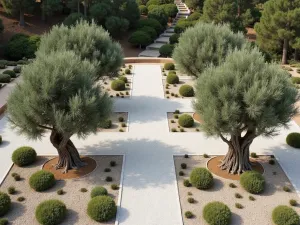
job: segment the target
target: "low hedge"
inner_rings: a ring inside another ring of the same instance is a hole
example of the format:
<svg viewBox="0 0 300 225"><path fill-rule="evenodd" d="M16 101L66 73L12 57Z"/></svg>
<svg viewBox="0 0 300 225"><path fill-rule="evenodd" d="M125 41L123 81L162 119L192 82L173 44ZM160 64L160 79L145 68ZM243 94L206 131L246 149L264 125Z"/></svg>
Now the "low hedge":
<svg viewBox="0 0 300 225"><path fill-rule="evenodd" d="M105 222L115 218L117 210L117 207L114 201L111 197L107 196L99 196L92 198L88 204L87 212L90 217L94 220L100 222Z"/></svg>
<svg viewBox="0 0 300 225"><path fill-rule="evenodd" d="M13 152L12 156L12 160L16 165L20 166L20 167L29 165L35 162L36 160L37 155L36 151L32 148L27 146L22 146L24 147L20 147Z"/></svg>
<svg viewBox="0 0 300 225"><path fill-rule="evenodd" d="M187 114L184 114L180 116L178 122L180 126L187 128L193 127L194 123L194 121L193 117Z"/></svg>
<svg viewBox="0 0 300 225"><path fill-rule="evenodd" d="M180 95L181 95L185 97L193 97L194 95L194 90L192 86L188 85L182 85L179 90Z"/></svg>
<svg viewBox="0 0 300 225"><path fill-rule="evenodd" d="M16 78L16 73L14 71L10 70L6 70L2 73L4 74L8 74L11 78Z"/></svg>
<svg viewBox="0 0 300 225"><path fill-rule="evenodd" d="M6 214L10 209L11 205L11 200L8 194L4 193L5 192L0 192L0 216L2 216Z"/></svg>
<svg viewBox="0 0 300 225"><path fill-rule="evenodd" d="M40 170L31 175L30 179L29 180L30 187L39 192L44 191L54 186L56 182L54 175L50 172L42 170Z"/></svg>
<svg viewBox="0 0 300 225"><path fill-rule="evenodd" d="M299 225L300 223L300 218L296 211L290 207L282 205L275 207L272 213L272 219L275 225Z"/></svg>
<svg viewBox="0 0 300 225"><path fill-rule="evenodd" d="M291 146L295 148L300 148L300 133L294 132L292 133L290 133L286 138L286 143Z"/></svg>
<svg viewBox="0 0 300 225"><path fill-rule="evenodd" d="M245 171L240 177L240 183L243 188L250 193L254 194L258 194L264 191L265 184L265 180L263 176L259 173L255 171Z"/></svg>
<svg viewBox="0 0 300 225"><path fill-rule="evenodd" d="M6 74L0 74L0 83L9 83L11 79L10 75Z"/></svg>
<svg viewBox="0 0 300 225"><path fill-rule="evenodd" d="M94 187L91 192L91 196L90 194L91 198L93 198L99 196L103 196L108 194L107 189L101 186L96 186L98 187Z"/></svg>
<svg viewBox="0 0 300 225"><path fill-rule="evenodd" d="M164 65L164 69L167 70L175 70L175 66L174 63L165 63Z"/></svg>
<svg viewBox="0 0 300 225"><path fill-rule="evenodd" d="M168 84L178 84L179 82L179 78L175 73L171 72L167 75L167 76L166 80Z"/></svg>
<svg viewBox="0 0 300 225"><path fill-rule="evenodd" d="M121 91L125 90L125 82L123 80L117 79L118 80L113 80L111 84L111 88L116 91Z"/></svg>
<svg viewBox="0 0 300 225"><path fill-rule="evenodd" d="M229 225L231 221L231 212L228 206L221 202L215 201L216 202L211 202L206 205L203 210L203 217L208 224L211 225Z"/></svg>
<svg viewBox="0 0 300 225"><path fill-rule="evenodd" d="M48 200L44 201L38 205L35 212L35 216L38 222L43 225L56 225L61 223L65 218L67 213L67 209L65 204L62 202L58 200L52 199L54 200Z"/></svg>
<svg viewBox="0 0 300 225"><path fill-rule="evenodd" d="M198 189L204 190L207 189L211 188L213 185L213 177L210 171L205 168L196 168L194 169L193 169L190 175L190 181L192 185Z"/></svg>

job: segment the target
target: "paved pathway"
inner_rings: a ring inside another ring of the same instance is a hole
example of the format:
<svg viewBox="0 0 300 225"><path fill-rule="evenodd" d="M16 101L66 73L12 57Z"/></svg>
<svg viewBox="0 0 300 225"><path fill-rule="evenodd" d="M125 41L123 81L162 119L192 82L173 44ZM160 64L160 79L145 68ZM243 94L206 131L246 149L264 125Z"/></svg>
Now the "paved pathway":
<svg viewBox="0 0 300 225"><path fill-rule="evenodd" d="M178 109L183 112L192 112L190 100L182 99L164 99L160 65L134 65L133 90L131 99L118 99L115 103L115 111L128 111L130 121L128 133L98 133L90 136L84 140L78 140L74 135L73 139L82 154L126 154L126 161L124 167L123 194L118 219L120 225L182 225L179 201L177 191L175 172L173 161L173 154L225 154L228 147L219 139L208 139L201 133L172 133L168 132L167 113ZM251 151L269 154L273 152L300 195L300 180L299 176L300 166L300 151L289 147L285 143L285 136L292 131L299 131L299 127L292 122L289 130L282 130L279 136L272 139L258 138L251 147ZM6 117L0 120L0 133L7 142L0 146L0 176L2 180L11 164L10 155L15 148L24 145L29 145L35 148L40 155L49 154L56 154L56 150L50 144L48 135L40 141L28 141L25 137L19 136L9 128Z"/></svg>

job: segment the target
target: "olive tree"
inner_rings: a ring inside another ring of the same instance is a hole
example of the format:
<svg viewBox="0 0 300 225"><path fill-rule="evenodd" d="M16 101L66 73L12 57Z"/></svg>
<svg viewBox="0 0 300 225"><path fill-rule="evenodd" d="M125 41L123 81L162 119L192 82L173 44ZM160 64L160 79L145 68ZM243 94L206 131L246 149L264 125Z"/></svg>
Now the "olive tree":
<svg viewBox="0 0 300 225"><path fill-rule="evenodd" d="M42 36L40 46L36 54L37 56L42 55L47 55L53 51L68 50L72 50L83 59L88 59L96 66L97 70L98 77L105 75L116 75L116 73L123 64L123 52L121 47L118 43L113 41L110 37L108 32L101 27L96 25L94 22L90 23L86 21L80 21L74 26L69 27L64 25L57 25L52 28L50 32Z"/></svg>
<svg viewBox="0 0 300 225"><path fill-rule="evenodd" d="M94 65L87 60L83 60L72 51L56 51L45 55L41 55L32 63L22 68L22 72L23 82L18 85L12 92L8 100L8 116L11 123L21 134L25 134L29 138L37 139L49 134L46 131L50 131L50 140L52 144L58 151L59 159L56 168L63 168L66 173L69 169L82 167L84 165L74 144L70 139L75 133L79 137L83 138L91 133L95 133L102 123L107 120L110 115L112 108L112 102L108 95L102 91L101 87L95 84L96 74L97 71Z"/></svg>
<svg viewBox="0 0 300 225"><path fill-rule="evenodd" d="M281 69L279 65L265 63L263 55L256 48L252 49L248 47L241 50L236 50L225 59L224 63L218 66L212 66L206 69L198 79L195 86L196 94L196 99L193 104L195 111L200 115L203 122L202 127L204 132L209 136L215 136L219 137L227 144L229 148L228 152L221 163L220 168L231 173L241 173L251 169L251 164L249 158L249 154L250 146L255 138L259 136L264 136L268 137L276 135L279 127L286 127L291 119L297 112L294 105L298 98L297 90L293 85L290 80L287 72Z"/></svg>
<svg viewBox="0 0 300 225"><path fill-rule="evenodd" d="M193 27L188 28L181 36L178 43L175 48L172 56L176 62L177 66L181 71L193 76L198 76L202 73L205 68L211 64L215 65L219 65L224 59L228 52L235 48L240 49L246 42L243 34L239 33L235 34L230 30L229 26L225 25L218 25L202 23L198 23Z"/></svg>

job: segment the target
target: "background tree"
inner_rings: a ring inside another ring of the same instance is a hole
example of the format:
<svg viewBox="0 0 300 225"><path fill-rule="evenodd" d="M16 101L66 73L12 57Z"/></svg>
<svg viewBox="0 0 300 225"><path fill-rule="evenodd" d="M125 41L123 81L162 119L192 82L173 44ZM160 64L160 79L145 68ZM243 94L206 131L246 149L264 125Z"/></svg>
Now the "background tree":
<svg viewBox="0 0 300 225"><path fill-rule="evenodd" d="M289 79L288 73L275 64L266 64L263 55L256 49L245 48L241 50L236 50L231 54L229 54L224 63L217 67L211 67L204 71L199 78L195 86L196 92L196 100L194 103L194 108L204 122L202 125L203 131L209 136L215 136L219 137L228 145L229 149L220 166L220 168L232 173L241 173L251 169L251 164L249 160L249 154L250 146L255 138L259 136L271 136L276 135L279 127L286 127L293 116L296 115L297 111L294 105L298 97L298 92Z"/></svg>
<svg viewBox="0 0 300 225"><path fill-rule="evenodd" d="M288 50L290 46L290 42L297 37L295 36L300 27L300 0L270 0L264 4L264 8L260 22L255 25L255 29L257 33L257 42L260 48L264 50L269 52L276 53L278 46L282 46L282 64L286 64L288 57Z"/></svg>
<svg viewBox="0 0 300 225"><path fill-rule="evenodd" d="M69 50L73 51L83 59L88 59L95 65L97 69L97 73L99 77L105 75L117 75L116 71L117 72L123 63L123 54L121 46L117 42L112 41L107 31L106 31L101 27L97 26L94 22L90 23L86 21L81 21L75 25L77 26L71 26L69 29L66 25L54 26L51 31L51 32L44 35L41 39L41 43L39 48L37 52L37 56L50 54L52 51Z"/></svg>
<svg viewBox="0 0 300 225"><path fill-rule="evenodd" d="M61 10L63 7L61 1L62 0L43 0L42 3L41 7L42 11L42 20L45 21L46 21L48 16L52 16L54 12Z"/></svg>
<svg viewBox="0 0 300 225"><path fill-rule="evenodd" d="M119 37L127 31L129 26L129 23L127 19L122 18L114 16L113 16L106 18L105 26L109 33L114 37Z"/></svg>
<svg viewBox="0 0 300 225"><path fill-rule="evenodd" d="M204 2L206 1L204 0L186 0L185 2L188 7L193 10L202 11Z"/></svg>
<svg viewBox="0 0 300 225"><path fill-rule="evenodd" d="M212 64L215 65L219 65L224 59L227 54L231 51L236 48L240 49L246 42L246 41L243 35L239 33L237 34L233 33L227 25L218 25L202 23L197 23L194 27L188 28L181 36L178 43L175 48L172 56L176 63L179 69L189 75L195 76L199 76L206 68Z"/></svg>
<svg viewBox="0 0 300 225"><path fill-rule="evenodd" d="M79 13L72 13L70 14L64 19L63 24L66 26L71 26L76 25L77 21L78 23L79 21L84 19L84 18L83 14Z"/></svg>
<svg viewBox="0 0 300 225"><path fill-rule="evenodd" d="M126 1L126 2L123 10L121 10L121 14L123 18L127 19L129 22L130 27L136 27L137 23L140 18L140 13L138 5L135 0L130 0ZM116 15L118 16L117 13Z"/></svg>
<svg viewBox="0 0 300 225"><path fill-rule="evenodd" d="M111 112L112 106L111 100L105 92L103 93L99 85L95 85L96 71L96 67L87 60L83 61L73 52L60 51L41 56L31 64L22 69L23 82L14 89L8 100L8 114L11 124L22 134L34 139L41 138L47 131L51 131L50 140L58 152L59 158L56 168L63 168L66 173L69 169L82 167L84 165L74 144L70 138L75 134L82 138L85 137L91 133L95 133L102 123L108 119Z"/></svg>
<svg viewBox="0 0 300 225"><path fill-rule="evenodd" d="M93 18L98 24L103 25L104 25L105 21L105 18L112 14L112 10L109 4L103 3L97 3L93 5L92 5L89 10L91 18Z"/></svg>
<svg viewBox="0 0 300 225"><path fill-rule="evenodd" d="M4 30L4 27L2 19L0 17L0 34L2 34Z"/></svg>
<svg viewBox="0 0 300 225"><path fill-rule="evenodd" d="M168 21L168 17L164 10L160 7L156 8L155 8L148 12L148 18L153 19L155 19L160 22L161 25L165 27L166 26Z"/></svg>

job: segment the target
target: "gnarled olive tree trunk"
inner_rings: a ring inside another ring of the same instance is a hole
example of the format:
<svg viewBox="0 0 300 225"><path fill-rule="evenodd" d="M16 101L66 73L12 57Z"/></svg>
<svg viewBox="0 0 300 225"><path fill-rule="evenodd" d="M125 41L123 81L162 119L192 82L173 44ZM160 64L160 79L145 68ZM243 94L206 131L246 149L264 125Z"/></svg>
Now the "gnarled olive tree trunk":
<svg viewBox="0 0 300 225"><path fill-rule="evenodd" d="M249 148L255 137L255 135L251 132L247 132L245 136L241 138L241 135L232 135L230 140L226 140L225 138L221 136L222 140L228 144L229 148L228 152L224 158L220 165L221 170L226 170L230 173L235 174L240 174L246 171L251 170L252 170L252 168L249 156Z"/></svg>
<svg viewBox="0 0 300 225"><path fill-rule="evenodd" d="M56 169L64 168L63 173L67 173L69 169L77 169L87 164L81 160L81 159L77 149L76 148L73 143L70 139L70 135L65 135L61 134L55 130L52 130L50 138L50 140L53 145L57 150L58 152L59 158L58 162L56 166Z"/></svg>

